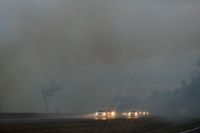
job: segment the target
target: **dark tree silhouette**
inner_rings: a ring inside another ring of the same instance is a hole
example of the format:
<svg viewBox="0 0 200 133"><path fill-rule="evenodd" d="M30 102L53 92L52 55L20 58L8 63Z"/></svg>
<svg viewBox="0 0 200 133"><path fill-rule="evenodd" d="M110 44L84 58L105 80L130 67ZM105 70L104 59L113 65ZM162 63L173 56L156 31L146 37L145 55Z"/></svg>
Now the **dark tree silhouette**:
<svg viewBox="0 0 200 133"><path fill-rule="evenodd" d="M48 113L50 113L49 104L48 98L51 96L52 96L56 93L54 92L57 92L61 90L64 88L63 84L61 84L55 81L52 81L49 85L45 85L41 87L41 94L42 94L45 106L46 109Z"/></svg>
<svg viewBox="0 0 200 133"><path fill-rule="evenodd" d="M155 91L151 97L149 98L148 103L146 106L150 109L149 110L156 114L161 115L172 116L174 117L179 116L200 117L200 74L200 70L195 70L192 75L193 75L191 80L187 85L185 80L183 80L182 85L181 87L173 91L169 91L163 90ZM200 67L200 61L199 59L197 63L198 67L199 69Z"/></svg>

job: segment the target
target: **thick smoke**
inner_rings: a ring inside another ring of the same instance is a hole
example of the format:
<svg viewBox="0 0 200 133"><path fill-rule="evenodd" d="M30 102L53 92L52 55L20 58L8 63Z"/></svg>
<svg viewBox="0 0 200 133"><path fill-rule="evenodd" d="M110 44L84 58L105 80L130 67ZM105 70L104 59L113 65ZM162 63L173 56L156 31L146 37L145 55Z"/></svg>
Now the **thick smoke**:
<svg viewBox="0 0 200 133"><path fill-rule="evenodd" d="M147 108L153 112L154 114L167 116L170 117L184 117L199 118L200 114L200 109L199 104L200 106L200 96L199 98L200 92L200 73L199 60L196 67L199 68L192 73L191 81L188 81L190 82L184 80L181 87L172 91L166 90L155 91L145 104L146 108Z"/></svg>
<svg viewBox="0 0 200 133"><path fill-rule="evenodd" d="M101 0L29 0L0 0L0 58L1 62L0 69L0 104L7 107L10 112L44 112L45 110L42 99L41 90L41 86L49 83L53 80L57 80L64 83L64 90L50 99L52 110L58 109L62 112L84 112L94 110L99 106L106 104L114 92L118 93L122 88L126 88L127 93L131 96L140 97L144 91L144 88L150 88L147 92L149 95L153 87L159 88L163 86L171 89L178 84L179 80L185 78L192 69L192 64L199 55L200 48L199 41L200 22L199 11L199 2L166 2L146 1L142 2L138 1L117 1L111 0L107 1ZM178 68L183 65L182 69ZM177 72L175 76L174 72Z"/></svg>
<svg viewBox="0 0 200 133"><path fill-rule="evenodd" d="M200 92L200 68L199 64L200 60L198 60L196 64L196 70L194 70L191 74L190 80L183 80L179 87L172 90L168 89L155 89L150 95L139 98L130 97L130 95L124 94L126 95L121 95L120 102L119 99L120 95L114 97L112 102L111 105L112 109L114 107L121 111L134 110L147 110L152 113L151 114L151 115L164 116L170 118L199 118L200 116L200 96L199 98ZM116 101L119 101L117 105L116 107Z"/></svg>

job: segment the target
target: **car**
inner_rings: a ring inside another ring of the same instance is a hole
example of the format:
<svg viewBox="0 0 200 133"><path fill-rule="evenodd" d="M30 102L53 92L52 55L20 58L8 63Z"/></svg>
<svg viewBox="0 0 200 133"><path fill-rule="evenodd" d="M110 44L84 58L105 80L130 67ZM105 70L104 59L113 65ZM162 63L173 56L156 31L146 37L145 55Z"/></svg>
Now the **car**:
<svg viewBox="0 0 200 133"><path fill-rule="evenodd" d="M123 113L123 117L124 116L129 119L134 119L135 117L135 119L140 117L144 117L149 115L149 112L139 111L129 111L131 112Z"/></svg>
<svg viewBox="0 0 200 133"><path fill-rule="evenodd" d="M116 112L114 111L98 110L95 114L95 119L98 120L104 120L111 119L115 119L116 115Z"/></svg>

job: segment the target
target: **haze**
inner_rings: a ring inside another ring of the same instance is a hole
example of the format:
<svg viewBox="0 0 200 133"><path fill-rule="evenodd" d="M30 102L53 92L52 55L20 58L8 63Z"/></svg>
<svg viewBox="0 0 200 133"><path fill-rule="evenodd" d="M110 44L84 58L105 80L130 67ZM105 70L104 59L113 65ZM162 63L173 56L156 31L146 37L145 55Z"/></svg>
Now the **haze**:
<svg viewBox="0 0 200 133"><path fill-rule="evenodd" d="M189 81L191 76L192 71L196 69L195 63L200 56L200 2L195 0L188 1L180 0L169 1L165 0L145 0L141 1L137 0L70 0L1 0L0 3L0 104L7 112L46 112L41 91L41 86L50 84L52 80L63 84L63 89L56 93L49 99L51 112L59 111L60 112L91 112L108 104L112 97L116 97L123 92L124 97L129 97L138 99L148 97L155 90L174 90L180 87L183 80Z"/></svg>

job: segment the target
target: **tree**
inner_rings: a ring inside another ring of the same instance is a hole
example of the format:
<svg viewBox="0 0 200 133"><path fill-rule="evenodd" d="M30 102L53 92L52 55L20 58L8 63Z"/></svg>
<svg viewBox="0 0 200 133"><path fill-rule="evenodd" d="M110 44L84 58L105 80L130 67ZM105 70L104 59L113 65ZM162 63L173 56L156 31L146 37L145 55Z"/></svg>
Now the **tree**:
<svg viewBox="0 0 200 133"><path fill-rule="evenodd" d="M41 93L43 97L44 102L47 112L50 113L49 107L49 103L48 99L49 97L54 95L54 93L59 91L63 89L65 87L63 85L55 81L52 81L49 85L45 85L41 87Z"/></svg>

